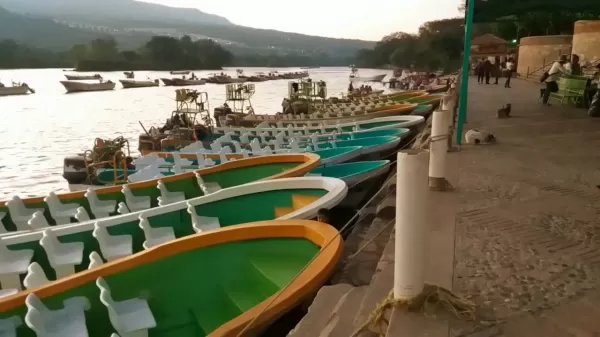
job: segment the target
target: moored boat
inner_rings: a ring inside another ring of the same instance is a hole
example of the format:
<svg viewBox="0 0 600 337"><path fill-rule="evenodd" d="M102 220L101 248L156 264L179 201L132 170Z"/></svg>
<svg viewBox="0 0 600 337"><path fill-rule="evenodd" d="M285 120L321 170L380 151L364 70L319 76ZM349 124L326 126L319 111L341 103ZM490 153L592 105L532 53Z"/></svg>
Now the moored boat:
<svg viewBox="0 0 600 337"><path fill-rule="evenodd" d="M91 83L82 82L76 81L59 81L64 86L68 93L75 92L101 91L113 90L115 87L115 83L109 80L105 82Z"/></svg>
<svg viewBox="0 0 600 337"><path fill-rule="evenodd" d="M11 87L0 85L0 96L24 95L28 94L29 92L34 93L36 92L25 83L21 83L21 84L11 86Z"/></svg>
<svg viewBox="0 0 600 337"><path fill-rule="evenodd" d="M342 241L335 228L318 222L302 220L264 222L235 227L188 237L161 245L128 258L112 262L66 279L28 290L6 298L0 302L0 317L27 323L28 327L19 327L19 336L35 336L31 328L39 331L51 325L58 336L69 336L67 330L91 336L109 336L115 329L119 334L124 323L140 335L189 337L216 336L257 336L278 318L317 291L333 272L341 256ZM15 326L8 334L17 335ZM45 309L47 303L51 309Z"/></svg>
<svg viewBox="0 0 600 337"><path fill-rule="evenodd" d="M100 74L88 75L81 75L65 74L65 76L67 79L68 80L97 80L102 79L101 75Z"/></svg>
<svg viewBox="0 0 600 337"><path fill-rule="evenodd" d="M347 196L338 207L355 209L364 204L372 193L380 187L390 168L390 160L381 160L379 161L369 161L346 163L322 166L310 172L308 176L321 176L338 178L343 180L347 185L349 190Z"/></svg>
<svg viewBox="0 0 600 337"><path fill-rule="evenodd" d="M309 154L291 154L242 159L216 166L156 179L152 179L120 186L114 186L95 189L92 194L84 191L56 194L46 197L37 197L21 199L16 197L8 201L0 201L0 212L4 214L2 221L7 231L30 230L32 225L29 221L33 219L36 212L40 211L37 217L37 222L32 224L37 228L47 226L47 224L67 224L71 222L79 207L83 207L88 216L94 218L102 218L117 215L120 211L124 212L149 208L158 206L162 193L173 192L188 199L204 195L211 190L205 187L211 185L212 190L226 188L263 179L276 179L280 178L302 176L319 165L319 157ZM158 188L159 179L164 185L164 191ZM123 203L122 208L117 208L119 203Z"/></svg>
<svg viewBox="0 0 600 337"><path fill-rule="evenodd" d="M172 86L174 85L174 81L173 79L165 78L161 78L160 80L162 81L165 86Z"/></svg>
<svg viewBox="0 0 600 337"><path fill-rule="evenodd" d="M119 80L124 88L135 88L150 87L154 87L159 86L159 81L157 80L152 81L150 80L133 80L128 79L124 80Z"/></svg>
<svg viewBox="0 0 600 337"><path fill-rule="evenodd" d="M170 74L175 75L187 75L191 72L189 71L170 71Z"/></svg>
<svg viewBox="0 0 600 337"><path fill-rule="evenodd" d="M186 86L199 85L203 85L207 82L206 81L202 79L187 79L177 78L173 78L172 80L172 84L170 85L177 86Z"/></svg>
<svg viewBox="0 0 600 337"><path fill-rule="evenodd" d="M381 75L377 75L368 77L359 77L361 76L354 77L350 77L350 81L353 82L382 82L383 80L387 75L385 74L379 74Z"/></svg>

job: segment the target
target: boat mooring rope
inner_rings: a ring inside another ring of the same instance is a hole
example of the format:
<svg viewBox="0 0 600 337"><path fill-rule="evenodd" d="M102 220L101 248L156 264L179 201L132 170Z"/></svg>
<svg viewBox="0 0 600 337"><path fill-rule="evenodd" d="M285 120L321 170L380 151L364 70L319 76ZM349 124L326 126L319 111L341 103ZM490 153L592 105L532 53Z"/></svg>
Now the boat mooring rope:
<svg viewBox="0 0 600 337"><path fill-rule="evenodd" d="M394 299L393 289L388 295L370 314L366 322L359 327L350 337L358 337L361 333L369 331L377 334L378 337L385 337L389 325L389 321L386 315L390 309L401 308L411 312L420 312L425 310L430 305L442 307L457 318L463 320L475 320L475 306L474 302L464 299L441 287L433 285L425 284L424 288L418 296L409 300Z"/></svg>

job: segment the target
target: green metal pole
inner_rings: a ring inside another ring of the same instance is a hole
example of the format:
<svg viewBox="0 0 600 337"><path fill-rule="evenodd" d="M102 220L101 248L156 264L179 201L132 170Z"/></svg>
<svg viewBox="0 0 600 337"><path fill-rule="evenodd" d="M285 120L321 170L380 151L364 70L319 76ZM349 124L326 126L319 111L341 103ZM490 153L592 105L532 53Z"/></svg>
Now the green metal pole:
<svg viewBox="0 0 600 337"><path fill-rule="evenodd" d="M462 137L464 125L466 118L468 102L468 90L470 67L471 45L473 20L475 3L475 0L468 0L466 11L465 36L464 49L464 54L462 70L459 107L456 135L456 140L458 145L462 145Z"/></svg>

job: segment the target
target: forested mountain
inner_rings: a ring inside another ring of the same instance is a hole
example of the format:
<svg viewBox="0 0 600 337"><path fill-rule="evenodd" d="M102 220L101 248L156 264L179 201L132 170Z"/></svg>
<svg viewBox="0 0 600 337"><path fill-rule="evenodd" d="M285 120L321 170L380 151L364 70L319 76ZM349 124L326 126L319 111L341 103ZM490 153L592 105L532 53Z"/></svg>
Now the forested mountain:
<svg viewBox="0 0 600 337"><path fill-rule="evenodd" d="M4 7L18 17L2 23L0 18L1 38L11 38L19 42L56 50L63 50L65 42L71 40L72 44L82 42L86 35L94 37L101 35L111 35L123 49L135 49L144 45L151 36L161 35L179 38L188 35L195 39L213 39L236 54L247 56L254 54L276 56L324 57L339 60L352 56L361 48L371 48L375 42L356 40L328 38L232 25L227 19L192 9L174 8L130 0L0 0L0 7ZM34 17L46 19L35 22Z"/></svg>
<svg viewBox="0 0 600 337"><path fill-rule="evenodd" d="M232 24L226 19L219 16L205 13L196 9L176 8L131 0L13 0L0 0L0 6L14 12L54 18L61 20L91 23L108 23L112 20L152 21L162 23L171 23L175 22L199 24L228 25Z"/></svg>

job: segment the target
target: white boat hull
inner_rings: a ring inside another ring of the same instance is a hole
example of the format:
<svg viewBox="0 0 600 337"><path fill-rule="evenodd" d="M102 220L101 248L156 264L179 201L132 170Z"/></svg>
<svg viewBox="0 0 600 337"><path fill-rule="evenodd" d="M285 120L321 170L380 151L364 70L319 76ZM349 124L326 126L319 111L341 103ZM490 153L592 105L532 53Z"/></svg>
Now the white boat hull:
<svg viewBox="0 0 600 337"><path fill-rule="evenodd" d="M379 75L368 77L351 77L350 80L352 82L382 82L383 80L386 76L386 74L381 74L383 75Z"/></svg>
<svg viewBox="0 0 600 337"><path fill-rule="evenodd" d="M61 81L60 83L64 86L67 92L80 92L97 91L101 91L112 90L116 87L114 82L90 83L81 82L73 81Z"/></svg>
<svg viewBox="0 0 600 337"><path fill-rule="evenodd" d="M154 87L159 86L159 83L154 81L146 80L148 81L130 80L119 80L124 88L135 88L150 87Z"/></svg>
<svg viewBox="0 0 600 337"><path fill-rule="evenodd" d="M16 86L12 87L0 87L0 96L19 95L23 95L27 94L30 90L28 86Z"/></svg>

